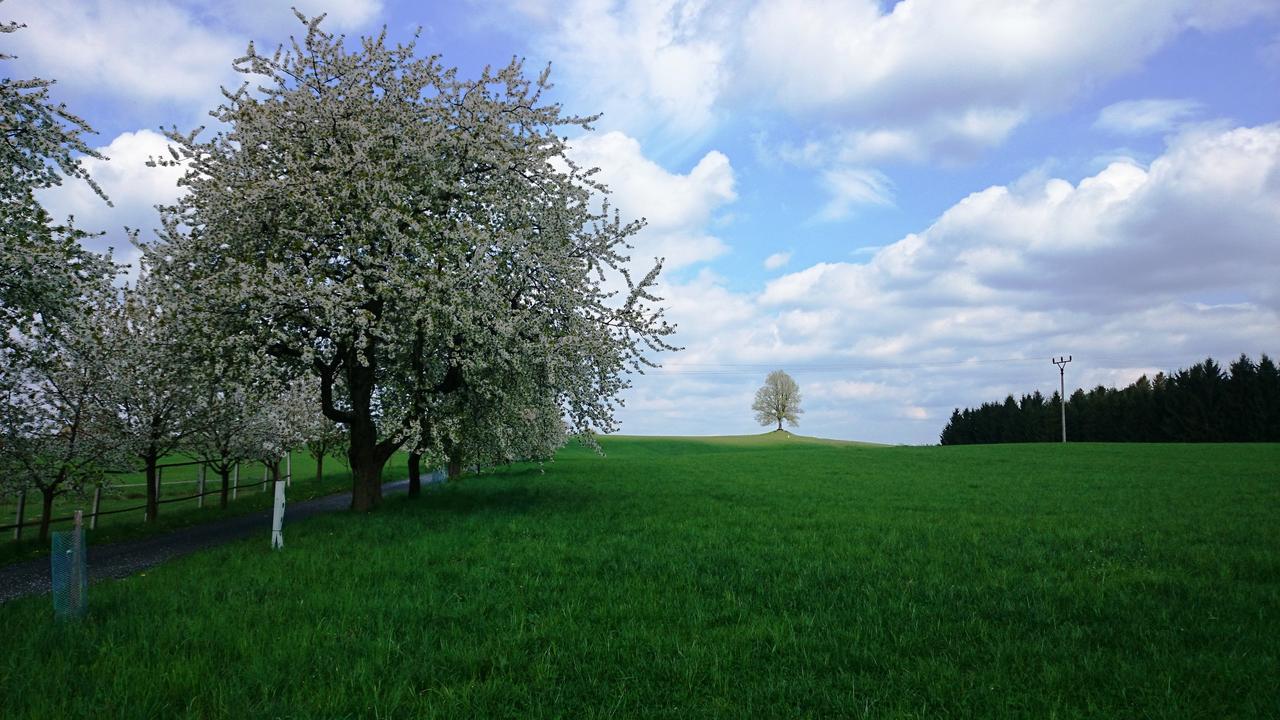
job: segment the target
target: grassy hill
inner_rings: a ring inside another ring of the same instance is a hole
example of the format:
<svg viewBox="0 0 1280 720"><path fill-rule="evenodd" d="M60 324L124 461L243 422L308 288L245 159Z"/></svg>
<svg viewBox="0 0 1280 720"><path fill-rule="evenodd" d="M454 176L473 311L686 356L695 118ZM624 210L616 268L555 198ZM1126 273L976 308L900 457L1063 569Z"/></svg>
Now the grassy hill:
<svg viewBox="0 0 1280 720"><path fill-rule="evenodd" d="M91 587L91 615L77 625L54 625L47 597L0 605L0 684L5 717L799 717L1267 717L1280 710L1280 445L1042 445L928 448L862 446L773 433L745 438L604 438L605 458L573 446L545 468L519 466L439 488L416 501L393 500L375 514L322 517L286 526L286 549L270 553L266 537L179 560L138 577Z"/></svg>

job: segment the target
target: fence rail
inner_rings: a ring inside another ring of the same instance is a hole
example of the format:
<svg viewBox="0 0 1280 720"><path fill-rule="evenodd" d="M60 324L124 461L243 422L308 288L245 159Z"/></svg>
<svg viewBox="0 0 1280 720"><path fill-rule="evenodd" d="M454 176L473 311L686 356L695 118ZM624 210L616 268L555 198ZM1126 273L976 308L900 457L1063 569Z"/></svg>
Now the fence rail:
<svg viewBox="0 0 1280 720"><path fill-rule="evenodd" d="M156 505L198 500L203 508L203 497L222 493L221 487L205 491L205 472L211 464L202 460L156 465L157 496L162 482L163 469L196 466L201 466L200 477L194 480L172 480L163 483L167 485L190 484L195 483L202 489L197 493L173 498L157 499ZM43 516L30 520L24 520L26 505L26 491L21 491L18 497L16 522L0 526L0 532L13 531L13 541L21 541L23 528L40 526L44 521ZM147 503L129 507L100 511L100 503L103 486L99 485L94 492L92 511L88 513L89 529L96 529L99 517L147 510ZM260 487L274 482L267 476L265 466L263 481L242 484L239 480L239 463L234 468L234 485L228 490L234 500L239 490ZM48 519L48 525L74 520L77 515L73 514ZM287 455L289 467L279 482L289 482L291 478L291 455ZM104 473L111 475L137 474L138 470L111 470ZM146 481L139 483L116 484L111 487L146 487Z"/></svg>

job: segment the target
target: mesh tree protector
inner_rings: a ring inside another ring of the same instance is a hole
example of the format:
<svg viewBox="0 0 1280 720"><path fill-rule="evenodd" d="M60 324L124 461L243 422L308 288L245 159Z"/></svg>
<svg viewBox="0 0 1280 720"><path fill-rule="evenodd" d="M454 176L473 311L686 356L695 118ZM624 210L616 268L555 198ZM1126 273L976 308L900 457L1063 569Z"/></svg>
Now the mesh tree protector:
<svg viewBox="0 0 1280 720"><path fill-rule="evenodd" d="M52 592L55 616L58 620L79 618L84 615L87 609L87 577L86 548L83 528L78 525L70 531L55 531L52 535L51 562Z"/></svg>

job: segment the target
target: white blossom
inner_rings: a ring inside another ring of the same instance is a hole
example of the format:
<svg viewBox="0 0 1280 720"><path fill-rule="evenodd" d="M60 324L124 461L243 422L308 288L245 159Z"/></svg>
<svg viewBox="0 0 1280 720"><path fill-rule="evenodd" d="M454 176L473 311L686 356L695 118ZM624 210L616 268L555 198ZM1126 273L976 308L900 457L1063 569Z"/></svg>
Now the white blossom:
<svg viewBox="0 0 1280 720"><path fill-rule="evenodd" d="M199 132L170 131L173 155L156 163L188 163L185 197L164 211L165 239L148 250L172 293L198 300L190 309L230 351L264 352L317 379L323 414L348 428L354 508L369 508L380 500L381 468L394 450L433 434L452 434L456 416L431 414L452 405L455 392L497 401L497 412L520 406L506 397L536 397L539 412L554 405L577 433L614 429L613 413L626 373L646 365L645 350L669 348L662 339L671 333L652 293L660 263L637 282L626 273L626 239L640 227L591 202L592 193L606 190L566 158L562 126L587 127L591 118L569 117L543 99L549 73L530 81L518 61L466 81L434 57L418 57L413 44L390 47L383 36L362 39L359 51L345 51L342 39L323 32L318 18L307 21L306 38L266 55L251 47L235 66L253 79L231 92L213 115L227 128L202 141ZM615 296L602 286L606 277L617 276L625 292Z"/></svg>

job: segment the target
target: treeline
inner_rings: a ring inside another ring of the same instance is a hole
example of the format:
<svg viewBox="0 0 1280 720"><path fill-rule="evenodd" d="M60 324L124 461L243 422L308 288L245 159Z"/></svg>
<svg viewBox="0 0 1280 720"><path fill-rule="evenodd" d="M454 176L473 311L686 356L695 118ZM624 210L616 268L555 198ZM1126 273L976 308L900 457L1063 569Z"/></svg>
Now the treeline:
<svg viewBox="0 0 1280 720"><path fill-rule="evenodd" d="M1068 441L1135 442L1280 442L1280 369L1265 353L1256 364L1245 354L1224 369L1211 358L1170 375L1159 373L1153 378L1143 376L1123 389L1098 386L1087 392L1078 388L1069 398L1065 409ZM1059 393L1046 398L1038 390L1017 400L1011 394L1002 402L985 403L977 409L955 410L939 438L943 445L987 443L1052 442L1061 440Z"/></svg>

